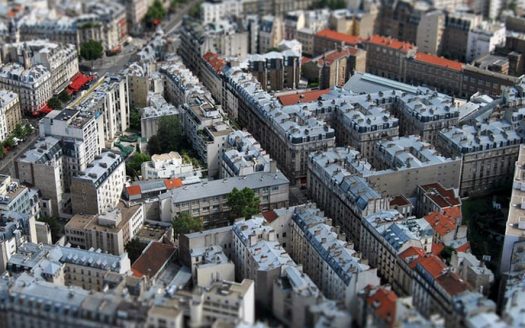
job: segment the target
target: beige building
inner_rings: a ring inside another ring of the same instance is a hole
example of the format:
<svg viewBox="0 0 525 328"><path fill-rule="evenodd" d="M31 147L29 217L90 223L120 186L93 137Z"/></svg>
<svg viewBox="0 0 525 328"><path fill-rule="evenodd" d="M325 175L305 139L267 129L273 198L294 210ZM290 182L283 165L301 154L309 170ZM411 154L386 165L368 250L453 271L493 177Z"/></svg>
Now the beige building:
<svg viewBox="0 0 525 328"><path fill-rule="evenodd" d="M435 55L441 53L442 38L445 26L445 15L442 11L437 10L424 13L420 19L417 30L416 46L417 46L419 51Z"/></svg>
<svg viewBox="0 0 525 328"><path fill-rule="evenodd" d="M207 287L213 284L214 281L235 281L235 266L224 253L221 246L214 245L203 248L193 248L191 251L191 267L192 279L194 286Z"/></svg>
<svg viewBox="0 0 525 328"><path fill-rule="evenodd" d="M121 156L110 151L107 151L102 153L84 170L77 176L73 177L71 185L71 196L73 213L80 214L101 214L116 207L119 201L126 178L124 161Z"/></svg>
<svg viewBox="0 0 525 328"><path fill-rule="evenodd" d="M144 222L144 215L142 205L135 205L128 208L122 201L116 208L99 215L88 215L76 214L69 220L64 229L67 242L76 247L80 247L84 249L98 249L116 255L120 255L124 253L126 244L137 235Z"/></svg>
<svg viewBox="0 0 525 328"><path fill-rule="evenodd" d="M276 48L283 39L284 35L284 24L281 17L277 16L263 16L259 24L259 33L258 38L259 46L258 53L267 53L271 48Z"/></svg>
<svg viewBox="0 0 525 328"><path fill-rule="evenodd" d="M487 124L484 123L478 126L465 125L461 127L451 128L442 131L436 141L436 146L447 156L453 156L462 161L461 173L460 196L464 197L468 195L485 193L512 181L514 164L518 157L519 149L522 138L513 127L513 126L505 121L494 121Z"/></svg>
<svg viewBox="0 0 525 328"><path fill-rule="evenodd" d="M0 140L4 140L7 135L13 132L17 124L21 123L22 116L19 98L18 94L5 90L0 90L0 111L1 111L4 123L0 125L0 133L1 135ZM5 128L5 135L4 132L4 126Z"/></svg>
<svg viewBox="0 0 525 328"><path fill-rule="evenodd" d="M29 184L40 190L42 202L41 207L42 215L53 217L61 216L62 210L66 207L67 197L64 195L66 190L65 184L64 161L62 145L59 139L52 137L39 138L31 148L17 158L15 162L15 170L17 178L21 181Z"/></svg>

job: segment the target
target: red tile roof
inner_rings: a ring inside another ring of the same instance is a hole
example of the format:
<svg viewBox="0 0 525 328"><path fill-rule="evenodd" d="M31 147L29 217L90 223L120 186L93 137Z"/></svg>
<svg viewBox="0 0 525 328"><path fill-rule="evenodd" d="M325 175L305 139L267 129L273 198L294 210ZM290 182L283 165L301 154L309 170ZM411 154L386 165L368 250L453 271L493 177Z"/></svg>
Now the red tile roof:
<svg viewBox="0 0 525 328"><path fill-rule="evenodd" d="M168 262L174 254L176 249L173 245L152 241L149 245L136 261L132 264L131 269L134 276L139 277L146 276L150 278L156 276L159 271L165 266L166 262Z"/></svg>
<svg viewBox="0 0 525 328"><path fill-rule="evenodd" d="M401 253L400 252L399 257L407 263L408 263L411 269L414 269L417 263L417 259L418 259L425 256L425 252L422 248L411 246Z"/></svg>
<svg viewBox="0 0 525 328"><path fill-rule="evenodd" d="M466 243L456 248L456 251L459 252L469 252L471 248L470 249L470 244L471 243L467 242Z"/></svg>
<svg viewBox="0 0 525 328"><path fill-rule="evenodd" d="M397 196L395 196L390 202L390 206L404 206L409 205L411 204L409 200L405 197L401 195Z"/></svg>
<svg viewBox="0 0 525 328"><path fill-rule="evenodd" d="M463 69L463 63L456 61L433 55L419 52L417 52L415 58L415 60L433 65L451 69L452 70L458 71L462 71Z"/></svg>
<svg viewBox="0 0 525 328"><path fill-rule="evenodd" d="M443 208L448 207L459 206L461 203L459 198L455 194L452 188L450 189L445 189L441 184L437 183L430 184L419 186L425 191L427 196L436 203L439 207Z"/></svg>
<svg viewBox="0 0 525 328"><path fill-rule="evenodd" d="M434 278L436 278L442 274L442 273L447 267L443 261L438 257L434 255L428 255L418 259L417 264L418 264L428 273Z"/></svg>
<svg viewBox="0 0 525 328"><path fill-rule="evenodd" d="M301 59L301 66L306 64L311 61L312 61L312 59L308 57L303 56Z"/></svg>
<svg viewBox="0 0 525 328"><path fill-rule="evenodd" d="M127 194L131 196L132 195L140 195L141 193L141 187L138 185L132 185L127 187Z"/></svg>
<svg viewBox="0 0 525 328"><path fill-rule="evenodd" d="M273 222L274 220L278 218L277 214L272 210L267 210L269 211L264 211L263 210L262 215L266 220L269 223Z"/></svg>
<svg viewBox="0 0 525 328"><path fill-rule="evenodd" d="M216 53L211 52L207 52L203 57L205 61L207 61L211 66L217 73L222 72L223 69L225 65L225 61Z"/></svg>
<svg viewBox="0 0 525 328"><path fill-rule="evenodd" d="M327 29L317 32L316 36L325 38L331 40L341 42L343 42L348 45L356 45L360 43L361 42L361 38L357 36L353 36L348 34L337 32L333 30Z"/></svg>
<svg viewBox="0 0 525 328"><path fill-rule="evenodd" d="M432 243L432 248L431 250L432 254L437 256L440 257L441 252L445 247L445 245L443 243L439 242L434 242L436 243Z"/></svg>
<svg viewBox="0 0 525 328"><path fill-rule="evenodd" d="M169 190L180 187L184 184L182 184L182 180L179 178L173 178L169 179L164 179L164 183L168 191Z"/></svg>
<svg viewBox="0 0 525 328"><path fill-rule="evenodd" d="M460 221L461 215L461 207L453 207L451 208L446 208L441 212L434 212L430 213L424 217L427 222L431 225L435 232L440 236L444 236L450 233L455 231Z"/></svg>
<svg viewBox="0 0 525 328"><path fill-rule="evenodd" d="M280 102L284 106L292 105L300 103L307 103L317 101L319 97L326 94L330 92L330 89L324 89L322 90L313 90L307 91L300 93L289 94L280 96L277 97Z"/></svg>
<svg viewBox="0 0 525 328"><path fill-rule="evenodd" d="M367 39L367 42L377 45L379 45L398 50L400 50L405 53L414 48L414 45L410 43L397 40L397 39L390 38L377 35L373 35Z"/></svg>
<svg viewBox="0 0 525 328"><path fill-rule="evenodd" d="M374 313L376 317L377 317L390 326L392 325L395 319L396 315L396 305L398 297L394 292L385 288L378 288L371 291L367 299L367 303L374 309Z"/></svg>
<svg viewBox="0 0 525 328"><path fill-rule="evenodd" d="M461 280L457 274L449 271L443 274L436 279L436 282L451 296L457 295L467 290L468 288L467 284Z"/></svg>
<svg viewBox="0 0 525 328"><path fill-rule="evenodd" d="M335 61L342 58L345 58L351 55L355 55L359 49L355 48L349 48L351 47L340 50L331 50L313 60L317 61L317 64L321 66L325 64L330 65Z"/></svg>

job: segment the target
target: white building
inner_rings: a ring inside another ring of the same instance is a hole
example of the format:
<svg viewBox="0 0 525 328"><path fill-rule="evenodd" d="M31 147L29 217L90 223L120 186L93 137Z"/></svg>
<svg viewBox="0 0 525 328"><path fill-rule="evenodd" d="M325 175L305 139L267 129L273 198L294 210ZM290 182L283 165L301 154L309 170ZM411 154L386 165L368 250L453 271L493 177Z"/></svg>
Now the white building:
<svg viewBox="0 0 525 328"><path fill-rule="evenodd" d="M141 168L143 180L154 179L166 179L175 177L180 178L196 177L199 178L202 176L201 171L193 167L192 163L187 162L176 152L170 152L170 153L151 155L151 161L143 162Z"/></svg>
<svg viewBox="0 0 525 328"><path fill-rule="evenodd" d="M35 217L31 215L14 212L2 211L0 214L0 224L3 228L0 232L0 272L4 272L6 268L8 260L15 254L19 246L27 242L37 242L37 236L35 224Z"/></svg>
<svg viewBox="0 0 525 328"><path fill-rule="evenodd" d="M205 2L201 3L201 14L202 24L208 24L222 19L229 16L235 16L240 17L243 13L243 0L223 0L225 1L213 2Z"/></svg>
<svg viewBox="0 0 525 328"><path fill-rule="evenodd" d="M27 69L17 63L10 63L3 65L0 69L0 87L19 94L21 110L29 114L33 114L38 112L47 106L47 101L53 96L53 83L52 76L48 69L42 65L35 65Z"/></svg>
<svg viewBox="0 0 525 328"><path fill-rule="evenodd" d="M470 62L481 56L491 53L495 50L496 46L505 44L506 38L506 29L504 23L493 23L483 22L480 25L470 30L468 34L468 40L466 58L467 62Z"/></svg>
<svg viewBox="0 0 525 328"><path fill-rule="evenodd" d="M251 174L255 172L269 172L271 169L272 162L269 156L254 137L246 131L236 130L227 137L224 147L223 152L220 156L220 176L224 177L243 176Z"/></svg>
<svg viewBox="0 0 525 328"><path fill-rule="evenodd" d="M40 211L38 190L29 188L23 185L17 180L8 175L4 175L0 174L0 211L14 212L26 214L38 218Z"/></svg>
<svg viewBox="0 0 525 328"><path fill-rule="evenodd" d="M191 250L191 269L193 282L194 286L207 287L211 285L215 281L235 281L235 266L224 253L221 246L214 245L207 247L195 248Z"/></svg>
<svg viewBox="0 0 525 328"><path fill-rule="evenodd" d="M98 116L102 116L104 137L106 145L110 146L114 140L128 129L130 124L130 113L128 91L127 78L115 75L104 78L88 96L80 100L80 102L73 108L82 112L90 112Z"/></svg>

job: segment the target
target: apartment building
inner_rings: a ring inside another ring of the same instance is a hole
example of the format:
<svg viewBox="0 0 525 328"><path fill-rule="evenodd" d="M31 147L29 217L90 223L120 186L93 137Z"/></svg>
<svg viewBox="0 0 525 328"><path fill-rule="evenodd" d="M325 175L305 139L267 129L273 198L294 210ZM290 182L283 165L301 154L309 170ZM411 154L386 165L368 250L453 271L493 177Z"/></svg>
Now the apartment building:
<svg viewBox="0 0 525 328"><path fill-rule="evenodd" d="M427 89L422 89L416 94L402 93L397 100L397 105L392 110L394 115L399 118L400 124L400 135L419 135L423 141L433 144L438 134L442 129L456 126L458 122L460 111L453 98Z"/></svg>
<svg viewBox="0 0 525 328"><path fill-rule="evenodd" d="M69 84L71 79L78 73L78 54L75 45L71 44L63 44L50 42L46 40L31 40L23 42L5 44L0 50L0 58L2 62L16 62L22 65L27 69L34 65L43 65L51 73L52 89L55 94L59 93Z"/></svg>
<svg viewBox="0 0 525 328"><path fill-rule="evenodd" d="M226 65L226 61L220 56L216 53L211 52L207 52L202 58L200 71L201 73L200 79L202 83L210 92L214 99L218 103L223 103L223 85L222 74L223 70Z"/></svg>
<svg viewBox="0 0 525 328"><path fill-rule="evenodd" d="M248 70L260 83L264 90L271 91L277 91L285 89L297 89L299 86L301 71L300 59L301 55L293 50L284 50L286 51L279 52L273 51L262 55L256 54L250 55L247 60L248 62Z"/></svg>
<svg viewBox="0 0 525 328"><path fill-rule="evenodd" d="M317 305L325 300L318 288L308 275L304 273L296 266L284 265L281 276L274 281L273 288L272 310L275 317L290 327L298 328L307 326L310 312L310 307Z"/></svg>
<svg viewBox="0 0 525 328"><path fill-rule="evenodd" d="M72 286L78 286L88 291L91 290L100 291L104 288L106 274L113 273L123 275L127 275L130 271L130 263L127 253L120 255L115 255L88 250L63 246L26 243L18 248L17 253L12 256L8 262L7 269L12 273L31 272L40 278L53 282L59 285Z"/></svg>
<svg viewBox="0 0 525 328"><path fill-rule="evenodd" d="M105 252L116 255L120 255L126 252L125 245L137 235L144 222L144 216L142 204L127 207L124 203L120 202L115 208L104 213L95 215L81 214L75 214L67 223L64 228L66 240L74 247L79 247L85 249L99 249Z"/></svg>
<svg viewBox="0 0 525 328"><path fill-rule="evenodd" d="M363 157L370 160L373 158L374 150L378 142L383 139L397 137L399 134L399 120L390 114L390 112L379 106L363 106L359 103L354 105L350 104L338 106L333 122L336 133L336 140L338 144L351 146L358 150Z"/></svg>
<svg viewBox="0 0 525 328"><path fill-rule="evenodd" d="M306 61L301 68L303 76L311 83L318 82L321 90L344 85L348 79L355 71L362 72L366 71L366 52L362 49L350 47L344 47L340 49L331 50L311 60Z"/></svg>
<svg viewBox="0 0 525 328"><path fill-rule="evenodd" d="M39 218L40 214L39 199L38 190L27 187L21 184L19 180L14 179L8 175L0 175L0 211L13 212L25 214Z"/></svg>
<svg viewBox="0 0 525 328"><path fill-rule="evenodd" d="M347 164L355 161L356 166L369 167L369 164L357 158L358 152L347 148L332 148L325 152L318 152L310 155L308 166L308 182L307 187L309 195L328 216L333 218L335 223L339 226L349 239L357 245L359 244L361 228L361 220L368 215L387 209L389 205L389 200L378 192L363 178L354 174Z"/></svg>
<svg viewBox="0 0 525 328"><path fill-rule="evenodd" d="M513 86L519 83L519 78L514 76L491 71L476 67L472 65L465 65L464 67L462 93L465 95L471 95L477 92L488 95L493 97L501 95L504 87Z"/></svg>
<svg viewBox="0 0 525 328"><path fill-rule="evenodd" d="M380 141L375 150L373 164L378 171L370 173L366 178L380 192L393 196L401 194L407 196L414 195L419 185L440 181L446 188L459 188L460 184L461 160L448 158L442 155L428 143L423 141L419 137L411 135L412 136L401 137L388 140Z"/></svg>
<svg viewBox="0 0 525 328"><path fill-rule="evenodd" d="M215 281L235 281L235 266L224 253L221 246L214 245L207 247L191 249L191 267L192 279L194 286L206 287L210 285Z"/></svg>
<svg viewBox="0 0 525 328"><path fill-rule="evenodd" d="M524 262L521 254L523 251L523 236L522 232L525 228L525 221L522 216L525 206L522 205L524 193L522 190L522 180L524 179L523 170L523 166L525 162L525 147L520 145L519 148L519 154L514 166L514 173L512 177L513 181L511 198L507 220L505 235L499 269L500 273L503 273L520 271Z"/></svg>
<svg viewBox="0 0 525 328"><path fill-rule="evenodd" d="M321 120L314 118L309 112L302 110L287 112L275 97L264 91L260 84L253 81L250 74L233 74L233 69L226 73L226 83L229 84L238 101L238 119L241 126L247 129L278 164L279 168L283 171L293 184L303 185L306 183L307 159L310 153L323 148L333 146L335 139L335 131Z"/></svg>
<svg viewBox="0 0 525 328"><path fill-rule="evenodd" d="M142 31L143 25L142 27L144 16L145 18L149 5L149 0L127 0L123 1L123 3L126 9L127 23L129 32L133 35Z"/></svg>
<svg viewBox="0 0 525 328"><path fill-rule="evenodd" d="M238 176L244 176L258 172L270 172L275 162L270 159L270 157L251 134L245 131L236 130L227 137L222 153L220 156L220 177L223 178Z"/></svg>
<svg viewBox="0 0 525 328"><path fill-rule="evenodd" d="M192 181L196 178L199 179L202 175L201 171L196 167L194 168L192 163L188 162L180 156L180 154L176 152L169 152L171 153L159 154L151 156L151 161L143 162L141 166L142 177L144 180L155 179L159 179L180 178L184 179L188 178L188 181Z"/></svg>
<svg viewBox="0 0 525 328"><path fill-rule="evenodd" d="M403 42L395 39L374 35L363 41L364 47L367 52L366 60L367 72L373 74L398 81L404 82L407 66L405 58L416 54L416 47L408 42Z"/></svg>
<svg viewBox="0 0 525 328"><path fill-rule="evenodd" d="M78 51L80 49L80 45L92 39L96 41L100 41L106 51L114 50L121 46L127 36L126 8L118 2L106 1L88 1L81 6L81 12L75 12L75 17L64 16L59 19L48 14L39 15L36 10L22 17L18 23L15 32L19 41L28 41L37 39L48 40L59 43L63 43L74 44Z"/></svg>
<svg viewBox="0 0 525 328"><path fill-rule="evenodd" d="M442 131L436 140L436 146L447 156L452 156L461 160L462 166L461 172L460 195L464 196L478 193L483 193L512 181L512 175L514 164L518 156L519 148L522 138L507 121L494 121L487 124L483 123L476 126L466 125L460 127L450 128Z"/></svg>
<svg viewBox="0 0 525 328"><path fill-rule="evenodd" d="M101 116L91 112L86 112L75 110L65 109L61 111L53 111L44 117L39 122L39 129L40 137L44 138L49 136L61 140L64 159L64 187L66 191L70 191L71 178L87 168L87 165L92 162L104 147L104 127Z"/></svg>
<svg viewBox="0 0 525 328"><path fill-rule="evenodd" d="M67 197L63 194L66 193L64 160L62 143L55 137L48 136L39 138L36 143L18 157L14 163L15 167L16 176L21 182L29 184L40 191L41 204L40 208L42 215L50 217L56 217L60 216L67 203Z"/></svg>
<svg viewBox="0 0 525 328"><path fill-rule="evenodd" d="M322 212L316 208L307 206L296 208L292 216L291 227L291 233L290 256L298 263L302 265L305 273L307 273L327 298L337 300L344 300L345 304L350 305L356 300L358 291L368 285L380 285L377 270L370 267L359 258L355 250L344 241L339 238L337 229L331 225L331 220L325 218Z"/></svg>
<svg viewBox="0 0 525 328"><path fill-rule="evenodd" d="M94 161L88 164L87 168L72 178L71 187L71 198L73 213L82 214L101 214L116 207L118 204L126 178L124 161L121 156L110 151L106 151L95 157Z"/></svg>
<svg viewBox="0 0 525 328"><path fill-rule="evenodd" d="M159 125L161 120L165 117L181 117L181 113L180 109L170 104L166 101L162 95L154 93L150 93L147 98L148 100L148 106L141 109L141 137L146 140L149 140L153 135L157 135Z"/></svg>
<svg viewBox="0 0 525 328"><path fill-rule="evenodd" d="M252 189L260 200L260 209L265 210L288 206L289 180L280 172L258 172L242 177L236 177L226 178L222 180L215 180L187 185L181 188L176 188L167 193L159 195L160 213L160 217L162 221L170 221L179 214L183 212L188 212L194 217L199 217L203 219L205 227L215 227L227 224L233 220L228 217L229 209L227 205L227 196L234 188L241 190L245 188Z"/></svg>
<svg viewBox="0 0 525 328"><path fill-rule="evenodd" d="M435 10L433 11L428 11L422 15L417 28L417 33L416 44L419 50L424 53L434 54L435 55L441 52L442 39L445 26L445 14L439 10Z"/></svg>
<svg viewBox="0 0 525 328"><path fill-rule="evenodd" d="M493 52L497 46L505 44L506 29L504 23L495 23L481 22L478 26L474 26L469 32L467 42L466 62L470 62L482 56Z"/></svg>
<svg viewBox="0 0 525 328"><path fill-rule="evenodd" d="M237 279L250 279L254 281L255 285L255 297L256 301L269 308L273 299L272 293L274 281L280 276L284 266L295 266L294 262L277 240L275 232L271 227L265 225L265 221L262 217L257 217L249 220L236 222L233 226L233 242L234 248L232 256L235 264L236 276Z"/></svg>
<svg viewBox="0 0 525 328"><path fill-rule="evenodd" d="M226 17L231 16L235 16L240 17L243 13L243 0L225 0L218 2L204 2L200 5L201 11L201 18L203 24L207 24L222 20Z"/></svg>
<svg viewBox="0 0 525 328"><path fill-rule="evenodd" d="M480 24L483 18L479 15L463 12L449 12L445 17L445 28L443 32L441 54L448 58L458 60L462 62L466 62L466 56L467 52L469 31Z"/></svg>
<svg viewBox="0 0 525 328"><path fill-rule="evenodd" d="M224 144L229 134L233 131L228 122L225 121L218 109L211 101L211 99L193 95L183 107L183 123L185 133L198 155L206 164L209 178L218 176L220 171L219 163L219 159Z"/></svg>
<svg viewBox="0 0 525 328"><path fill-rule="evenodd" d="M233 243L232 226L226 226L217 228L209 229L199 232L184 234L179 236L179 259L186 265L190 267L192 262L192 250L197 248L204 249L214 246L221 247L222 252L230 259L233 249Z"/></svg>
<svg viewBox="0 0 525 328"><path fill-rule="evenodd" d="M418 186L416 193L416 201L415 212L418 217L421 217L432 212L441 212L446 209L458 207L461 207L461 200L456 191L452 188L444 188L439 182Z"/></svg>
<svg viewBox="0 0 525 328"><path fill-rule="evenodd" d="M9 134L13 132L15 128L22 121L22 116L19 97L17 93L6 90L0 90L0 110L1 114L0 123L0 140L4 140Z"/></svg>
<svg viewBox="0 0 525 328"><path fill-rule="evenodd" d="M258 45L258 53L262 53L261 54L269 52L271 48L276 48L283 39L284 37L284 26L282 18L280 16L266 15L261 17L259 22Z"/></svg>
<svg viewBox="0 0 525 328"><path fill-rule="evenodd" d="M129 128L130 122L130 115L129 100L127 78L122 76L114 75L103 78L104 79L98 82L94 90L84 98L77 102L73 109L83 112L91 112L97 116L102 116L104 137L106 145L111 145L116 138L124 133Z"/></svg>
<svg viewBox="0 0 525 328"><path fill-rule="evenodd" d="M27 68L17 63L8 63L0 67L0 87L7 90L18 94L20 102L20 106L22 111L28 114L34 114L38 113L47 106L47 101L53 96L53 84L51 74L47 68L42 65L35 65Z"/></svg>
<svg viewBox="0 0 525 328"><path fill-rule="evenodd" d="M363 219L359 249L371 266L377 268L378 274L386 281L391 284L401 279L396 263L398 256L410 248L413 247L422 249L424 253L431 253L434 232L430 225L423 219L417 219L414 217L405 217L395 210L389 210L372 214Z"/></svg>
<svg viewBox="0 0 525 328"><path fill-rule="evenodd" d="M315 33L313 38L314 50L312 55L319 56L329 51L335 50L339 47L344 46L354 47L361 43L361 37L349 35L345 33L341 33L330 29L325 29Z"/></svg>
<svg viewBox="0 0 525 328"><path fill-rule="evenodd" d="M2 229L0 232L1 239L0 246L0 271L3 273L6 269L7 263L11 257L16 253L19 246L27 242L37 243L37 233L35 223L35 216L28 214L17 213L17 212L2 211L0 214L0 226Z"/></svg>

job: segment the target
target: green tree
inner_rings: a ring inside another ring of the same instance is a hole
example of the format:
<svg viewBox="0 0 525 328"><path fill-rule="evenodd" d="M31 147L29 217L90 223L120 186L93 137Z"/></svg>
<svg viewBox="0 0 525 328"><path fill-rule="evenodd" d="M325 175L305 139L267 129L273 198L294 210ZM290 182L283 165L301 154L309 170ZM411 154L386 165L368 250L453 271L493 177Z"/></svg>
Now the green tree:
<svg viewBox="0 0 525 328"><path fill-rule="evenodd" d="M5 146L11 149L12 147L13 149L16 145L15 140L14 142L14 138L13 136L9 136L4 142L4 146Z"/></svg>
<svg viewBox="0 0 525 328"><path fill-rule="evenodd" d="M162 152L161 144L157 135L153 135L148 141L147 146L147 152L151 155L163 153Z"/></svg>
<svg viewBox="0 0 525 328"><path fill-rule="evenodd" d="M130 168L137 172L140 172L141 170L142 163L152 160L150 156L144 153L137 152L129 159L127 163Z"/></svg>
<svg viewBox="0 0 525 328"><path fill-rule="evenodd" d="M61 237L62 233L62 226L59 221L57 217L51 217L43 216L38 219L38 221L39 221L47 223L50 229L52 240L53 244L54 243Z"/></svg>
<svg viewBox="0 0 525 328"><path fill-rule="evenodd" d="M5 151L3 143L0 143L0 159L3 159L5 156Z"/></svg>
<svg viewBox="0 0 525 328"><path fill-rule="evenodd" d="M201 3L199 2L194 5L194 6L190 8L188 15L191 17L196 18L200 18L201 14Z"/></svg>
<svg viewBox="0 0 525 328"><path fill-rule="evenodd" d="M134 108L131 109L130 114L130 129L136 131L141 131L141 116L140 109L134 107Z"/></svg>
<svg viewBox="0 0 525 328"><path fill-rule="evenodd" d="M259 208L260 200L252 189L246 188L240 190L235 188L227 195L227 204L230 208L230 219L236 219L242 217L248 219L253 215L259 213Z"/></svg>
<svg viewBox="0 0 525 328"><path fill-rule="evenodd" d="M150 27L158 25L162 19L166 16L166 11L163 6L161 2L159 0L155 0L151 6L149 7L147 12L144 18L147 26L148 25Z"/></svg>
<svg viewBox="0 0 525 328"><path fill-rule="evenodd" d="M192 217L189 212L181 212L178 216L173 218L172 223L173 230L174 236L178 239L179 235L193 232L202 231L203 227L203 223L202 219Z"/></svg>
<svg viewBox="0 0 525 328"><path fill-rule="evenodd" d="M13 135L17 138L21 139L25 137L27 134L27 132L25 128L22 124L18 124L15 127L14 131L13 129Z"/></svg>
<svg viewBox="0 0 525 328"><path fill-rule="evenodd" d="M442 258L448 263L449 263L453 253L455 252L455 250L454 248L449 246L445 246L441 251L440 254L441 258Z"/></svg>
<svg viewBox="0 0 525 328"><path fill-rule="evenodd" d="M142 242L137 238L135 238L131 240L125 245L125 249L131 262L132 263L136 261L139 256L140 256L147 245L147 244Z"/></svg>
<svg viewBox="0 0 525 328"><path fill-rule="evenodd" d="M176 116L165 116L160 119L157 134L158 140L160 144L161 152L162 153L173 151L179 151L184 148L187 142L185 137L183 133L182 125L180 119Z"/></svg>
<svg viewBox="0 0 525 328"><path fill-rule="evenodd" d="M64 90L58 95L58 99L63 103L68 103L71 99L71 95L68 94L66 90Z"/></svg>
<svg viewBox="0 0 525 328"><path fill-rule="evenodd" d="M62 105L61 101L59 100L57 96L54 96L48 100L47 105L53 109L56 110L61 109Z"/></svg>
<svg viewBox="0 0 525 328"><path fill-rule="evenodd" d="M80 50L80 56L85 60L90 60L92 61L102 57L104 49L102 44L100 41L90 40L81 45Z"/></svg>

